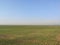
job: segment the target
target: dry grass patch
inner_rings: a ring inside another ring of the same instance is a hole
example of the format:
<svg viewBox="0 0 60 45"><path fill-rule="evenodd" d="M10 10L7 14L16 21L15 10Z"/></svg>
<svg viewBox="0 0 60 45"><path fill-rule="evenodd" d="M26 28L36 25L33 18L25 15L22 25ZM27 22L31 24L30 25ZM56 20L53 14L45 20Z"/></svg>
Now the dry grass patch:
<svg viewBox="0 0 60 45"><path fill-rule="evenodd" d="M5 34L0 34L0 39L15 39L16 38L15 35Z"/></svg>
<svg viewBox="0 0 60 45"><path fill-rule="evenodd" d="M56 37L56 40L59 41L60 41L60 35L59 33Z"/></svg>

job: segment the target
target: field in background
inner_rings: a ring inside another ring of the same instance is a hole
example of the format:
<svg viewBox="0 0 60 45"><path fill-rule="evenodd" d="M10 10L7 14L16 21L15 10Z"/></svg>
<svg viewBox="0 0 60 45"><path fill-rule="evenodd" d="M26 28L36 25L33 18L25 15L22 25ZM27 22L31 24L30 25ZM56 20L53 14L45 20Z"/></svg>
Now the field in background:
<svg viewBox="0 0 60 45"><path fill-rule="evenodd" d="M60 45L60 26L0 26L0 45Z"/></svg>

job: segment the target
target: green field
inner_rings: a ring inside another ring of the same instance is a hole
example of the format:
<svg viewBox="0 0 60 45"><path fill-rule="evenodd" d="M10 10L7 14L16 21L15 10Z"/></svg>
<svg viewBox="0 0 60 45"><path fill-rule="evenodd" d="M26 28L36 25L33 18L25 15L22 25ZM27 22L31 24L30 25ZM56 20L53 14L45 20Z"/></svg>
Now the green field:
<svg viewBox="0 0 60 45"><path fill-rule="evenodd" d="M34 26L21 26L15 25L17 26L10 26L12 25L8 26L2 26L1 24L0 29L0 45L60 45L60 26L54 25L56 26L36 26L38 25Z"/></svg>

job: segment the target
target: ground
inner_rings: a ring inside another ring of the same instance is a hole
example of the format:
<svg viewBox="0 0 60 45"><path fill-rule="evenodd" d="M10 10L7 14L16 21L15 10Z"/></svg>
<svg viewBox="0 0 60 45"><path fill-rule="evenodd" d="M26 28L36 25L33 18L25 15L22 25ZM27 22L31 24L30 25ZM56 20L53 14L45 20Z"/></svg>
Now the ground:
<svg viewBox="0 0 60 45"><path fill-rule="evenodd" d="M4 26L0 26L0 45L60 45L60 26L55 25L53 26L45 26L47 25L43 26L37 26L39 25L33 26L29 25L31 26L25 26L27 25L23 26L14 25L16 26L11 25L13 26L9 25L11 26L7 25L9 26L5 25L6 26L2 25Z"/></svg>

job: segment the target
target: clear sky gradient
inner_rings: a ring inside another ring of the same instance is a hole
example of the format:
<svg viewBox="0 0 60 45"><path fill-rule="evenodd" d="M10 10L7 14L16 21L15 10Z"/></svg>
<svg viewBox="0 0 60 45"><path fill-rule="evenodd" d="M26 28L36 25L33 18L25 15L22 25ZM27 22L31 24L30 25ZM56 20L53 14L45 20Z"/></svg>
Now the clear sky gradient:
<svg viewBox="0 0 60 45"><path fill-rule="evenodd" d="M59 26L60 22L60 0L0 0L0 25L54 25L58 24Z"/></svg>

